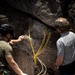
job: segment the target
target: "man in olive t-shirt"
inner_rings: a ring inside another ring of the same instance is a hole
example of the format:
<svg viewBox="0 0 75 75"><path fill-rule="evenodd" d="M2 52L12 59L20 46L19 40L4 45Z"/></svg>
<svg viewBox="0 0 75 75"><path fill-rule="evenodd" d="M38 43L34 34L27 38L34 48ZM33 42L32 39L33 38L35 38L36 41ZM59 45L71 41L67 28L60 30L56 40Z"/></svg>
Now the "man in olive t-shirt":
<svg viewBox="0 0 75 75"><path fill-rule="evenodd" d="M23 71L19 67L18 64L15 61L12 55L11 55L12 48L10 44L12 44L12 45L21 41L24 39L24 36L19 36L18 39L15 40L12 40L13 34L14 34L14 30L13 27L10 25L9 24L2 24L2 25L0 25L0 73L1 75L14 75L14 74L9 74L9 71L10 71L9 68L12 69L17 75L28 75L29 74L23 73ZM9 65L10 67L8 67ZM11 43L9 44L9 43Z"/></svg>
<svg viewBox="0 0 75 75"><path fill-rule="evenodd" d="M7 55L11 55L12 48L9 43L5 42L6 41L1 41L0 39L0 60L3 65L6 66L8 65L5 59L6 54Z"/></svg>

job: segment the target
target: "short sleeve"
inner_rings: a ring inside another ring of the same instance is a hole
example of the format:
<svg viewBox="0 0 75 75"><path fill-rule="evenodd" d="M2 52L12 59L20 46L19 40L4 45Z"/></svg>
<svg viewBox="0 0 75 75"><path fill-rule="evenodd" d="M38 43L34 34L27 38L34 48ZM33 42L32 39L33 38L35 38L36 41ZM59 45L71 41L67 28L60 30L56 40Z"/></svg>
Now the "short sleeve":
<svg viewBox="0 0 75 75"><path fill-rule="evenodd" d="M64 45L62 41L60 40L59 39L56 43L57 47L57 55L60 56L64 56Z"/></svg>
<svg viewBox="0 0 75 75"><path fill-rule="evenodd" d="M6 46L4 52L5 50L5 55L11 55L12 49L13 48L9 45Z"/></svg>

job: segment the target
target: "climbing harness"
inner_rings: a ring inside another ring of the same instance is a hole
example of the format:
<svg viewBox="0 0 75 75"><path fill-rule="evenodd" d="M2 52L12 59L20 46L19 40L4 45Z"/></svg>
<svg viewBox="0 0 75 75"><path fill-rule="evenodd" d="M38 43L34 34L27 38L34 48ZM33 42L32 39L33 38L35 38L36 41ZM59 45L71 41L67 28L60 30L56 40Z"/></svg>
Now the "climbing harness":
<svg viewBox="0 0 75 75"><path fill-rule="evenodd" d="M48 42L50 38L50 32L47 37L46 33L47 31L48 30L44 31L44 37L40 46L38 50L37 51L36 53L33 46L33 42L34 41L30 40L30 44L32 51L34 59L35 66L37 63L37 59L39 61L42 69L41 70L37 75L45 75L47 71L46 65L40 60L38 56L45 51L45 49L47 46ZM31 37L30 34L30 25L28 31L28 36Z"/></svg>

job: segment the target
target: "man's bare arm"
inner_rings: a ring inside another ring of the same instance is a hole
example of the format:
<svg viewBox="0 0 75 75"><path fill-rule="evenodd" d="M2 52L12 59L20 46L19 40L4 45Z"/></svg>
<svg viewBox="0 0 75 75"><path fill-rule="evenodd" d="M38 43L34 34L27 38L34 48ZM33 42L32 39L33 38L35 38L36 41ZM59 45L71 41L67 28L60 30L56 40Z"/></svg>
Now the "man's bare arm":
<svg viewBox="0 0 75 75"><path fill-rule="evenodd" d="M14 60L12 56L13 55L6 55L5 57L7 62L8 62L9 65L13 70L15 72L19 75L23 75L23 73L17 64Z"/></svg>
<svg viewBox="0 0 75 75"><path fill-rule="evenodd" d="M56 60L56 61L55 65L58 69L59 67L63 62L64 57L62 56L58 56Z"/></svg>

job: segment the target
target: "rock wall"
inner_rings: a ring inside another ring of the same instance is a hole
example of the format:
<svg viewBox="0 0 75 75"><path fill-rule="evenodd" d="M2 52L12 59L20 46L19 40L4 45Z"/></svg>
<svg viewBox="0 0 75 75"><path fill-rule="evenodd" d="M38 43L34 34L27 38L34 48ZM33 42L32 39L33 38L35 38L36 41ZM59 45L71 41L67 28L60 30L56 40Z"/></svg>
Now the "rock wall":
<svg viewBox="0 0 75 75"><path fill-rule="evenodd" d="M47 71L46 75L58 75L58 73L54 68L54 63L56 59L56 51L57 53L56 45L56 41L60 36L60 35L52 31L55 31L54 27L53 29L54 22L57 17L66 17L70 22L71 26L73 29L74 30L75 28L74 23L75 25L74 19L75 21L74 16L75 1L73 0L32 0L34 1L30 0L3 0L3 1L1 0L0 3L0 24L7 23L8 23L12 24L15 30L15 38L16 38L20 35L28 34L28 28L31 23L30 33L33 40L33 43L35 51L36 52L40 46L41 43L44 36L43 34L45 30L48 30L51 34L48 45L47 46L47 47L44 52L40 55L39 56L40 59L44 62L47 67L48 71ZM29 41L25 40L21 42L20 43L13 47L13 55L16 62L18 63L20 67L24 72L28 73L28 75L36 75L35 72L34 68L33 55ZM38 64L39 66L39 63Z"/></svg>
<svg viewBox="0 0 75 75"><path fill-rule="evenodd" d="M7 0L10 5L16 8L28 13L38 18L45 23L49 25L53 25L53 22L57 16L57 13L59 9L59 3L55 0L36 0L38 1L34 0L33 1L31 0L18 0L20 1L16 0L17 1L13 0Z"/></svg>

